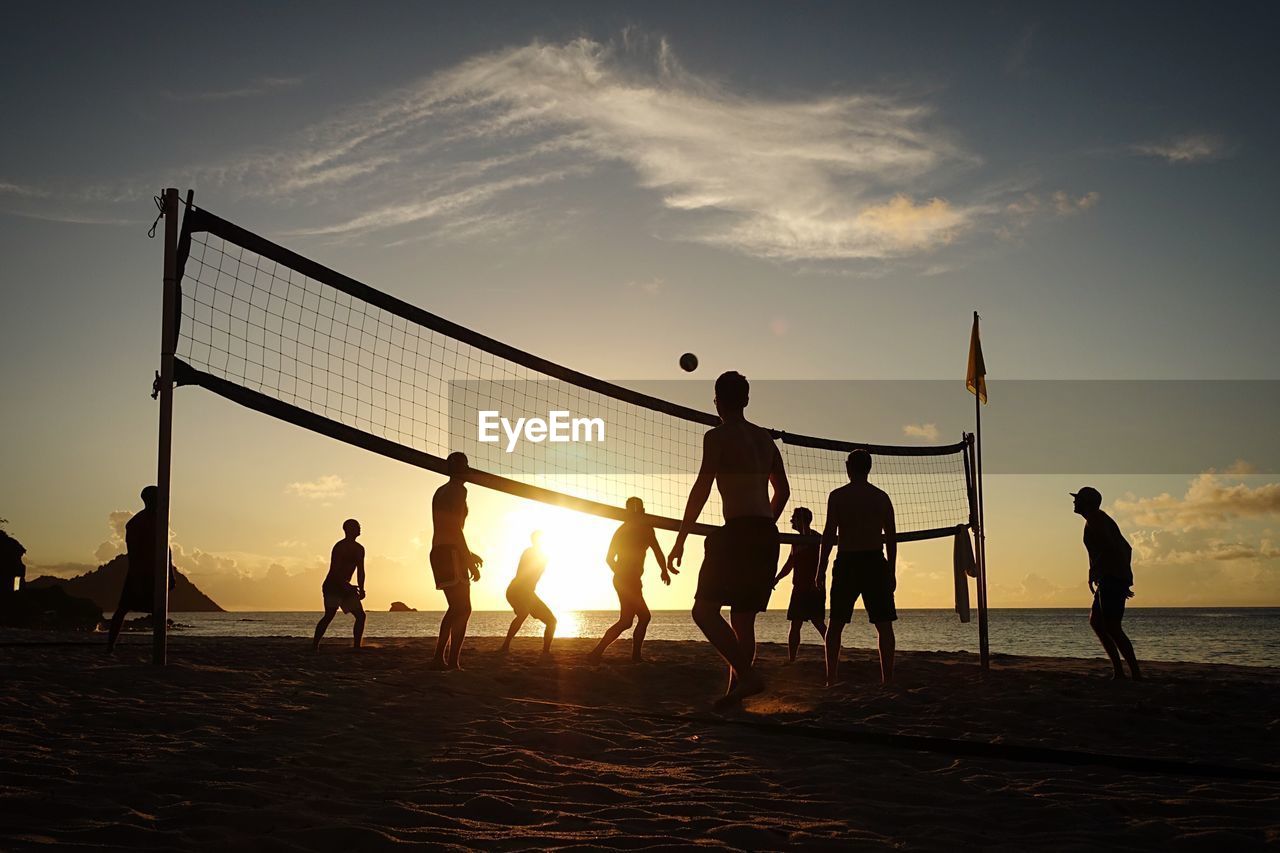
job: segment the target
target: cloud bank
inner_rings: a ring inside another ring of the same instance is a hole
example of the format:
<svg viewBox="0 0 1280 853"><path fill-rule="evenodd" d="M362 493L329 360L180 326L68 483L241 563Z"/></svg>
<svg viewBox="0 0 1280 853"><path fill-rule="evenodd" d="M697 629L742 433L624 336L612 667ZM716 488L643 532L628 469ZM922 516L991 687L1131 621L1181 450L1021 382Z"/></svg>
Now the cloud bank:
<svg viewBox="0 0 1280 853"><path fill-rule="evenodd" d="M1254 604L1272 603L1280 593L1280 550L1275 541L1274 522L1280 518L1280 483L1245 482L1253 467L1240 460L1222 472L1209 470L1192 479L1181 498L1167 493L1145 498L1128 497L1115 502L1114 508L1133 545L1135 569L1152 568L1151 578L1170 604L1197 604L1208 601Z"/></svg>
<svg viewBox="0 0 1280 853"><path fill-rule="evenodd" d="M1269 483L1253 486L1243 482L1232 482L1223 475L1210 471L1198 475L1190 484L1185 494L1180 498L1166 493L1150 498L1123 499L1115 501L1115 509L1131 518L1140 525L1181 532L1213 528L1242 519L1280 519L1280 483Z"/></svg>

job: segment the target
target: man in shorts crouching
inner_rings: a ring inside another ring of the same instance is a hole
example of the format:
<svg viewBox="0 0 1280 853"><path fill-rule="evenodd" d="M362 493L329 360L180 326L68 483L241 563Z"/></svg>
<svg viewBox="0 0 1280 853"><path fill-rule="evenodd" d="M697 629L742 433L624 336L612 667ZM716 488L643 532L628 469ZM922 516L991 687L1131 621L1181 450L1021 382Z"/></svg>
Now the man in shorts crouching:
<svg viewBox="0 0 1280 853"><path fill-rule="evenodd" d="M313 640L313 650L318 651L322 637L339 609L355 618L353 629L353 648L360 649L366 620L362 601L365 596L365 548L356 541L362 531L357 519L348 519L343 523L344 537L332 548L330 569L322 585L324 613L316 627ZM349 583L354 573L357 578L356 586Z"/></svg>

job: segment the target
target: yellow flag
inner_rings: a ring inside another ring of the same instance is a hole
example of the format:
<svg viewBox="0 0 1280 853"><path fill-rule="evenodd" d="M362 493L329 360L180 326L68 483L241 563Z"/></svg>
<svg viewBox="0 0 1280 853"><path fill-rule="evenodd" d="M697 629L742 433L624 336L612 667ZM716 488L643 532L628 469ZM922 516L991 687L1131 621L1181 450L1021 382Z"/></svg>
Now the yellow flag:
<svg viewBox="0 0 1280 853"><path fill-rule="evenodd" d="M979 318L975 311L971 337L966 380L966 389L975 394L985 405L988 399L985 377L986 369L981 347L979 331Z"/></svg>

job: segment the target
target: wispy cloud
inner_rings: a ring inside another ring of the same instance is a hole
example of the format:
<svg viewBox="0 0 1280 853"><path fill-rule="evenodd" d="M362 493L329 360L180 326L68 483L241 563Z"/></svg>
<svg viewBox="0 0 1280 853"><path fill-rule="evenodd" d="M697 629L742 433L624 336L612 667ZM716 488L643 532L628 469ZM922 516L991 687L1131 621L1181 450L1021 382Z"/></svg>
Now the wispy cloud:
<svg viewBox="0 0 1280 853"><path fill-rule="evenodd" d="M1131 146L1131 150L1138 155L1160 159L1172 165L1184 165L1221 159L1230 153L1228 144L1222 136L1214 134L1184 134L1157 141L1144 143Z"/></svg>
<svg viewBox="0 0 1280 853"><path fill-rule="evenodd" d="M632 280L625 283L624 287L629 290L639 291L649 296L657 296L663 292L666 282L661 276L655 276L654 277L642 280Z"/></svg>
<svg viewBox="0 0 1280 853"><path fill-rule="evenodd" d="M286 232L286 236L315 235L337 235L385 229L439 217L449 218L459 216L475 221L480 218L467 213L477 206L513 190L535 186L566 177L575 170L565 170L525 176L517 176L481 184L431 198L425 201L417 201L382 207L347 220L329 225L305 227Z"/></svg>
<svg viewBox="0 0 1280 853"><path fill-rule="evenodd" d="M6 195L27 198L43 198L49 195L48 191L38 187L16 184L5 181L0 181L0 195Z"/></svg>
<svg viewBox="0 0 1280 853"><path fill-rule="evenodd" d="M1046 196L1028 191L1007 204L1005 208L1006 212L1016 219L1028 219L1039 215L1052 214L1062 216L1072 215L1092 208L1102 199L1098 191L1090 191L1080 195L1074 195L1062 190L1056 190Z"/></svg>
<svg viewBox="0 0 1280 853"><path fill-rule="evenodd" d="M307 226L294 233L327 235L360 234L421 222L470 216L541 186L620 163L666 209L681 217L670 236L724 247L750 255L791 260L899 257L945 245L971 225L980 212L931 192L929 182L944 165L972 160L934 128L930 106L884 93L850 93L792 100L748 95L683 69L668 42L627 33L613 44L581 39L562 44L533 44L476 57L307 131L286 153L266 155L218 168L218 175L275 194L359 186L360 212L341 220Z"/></svg>
<svg viewBox="0 0 1280 853"><path fill-rule="evenodd" d="M597 205L639 193L651 207L643 227L660 239L692 242L835 274L878 276L905 266L941 270L955 264L954 249L939 261L938 250L978 235L1012 236L1035 220L1078 214L1098 204L1097 192L956 191L953 178L981 161L958 144L925 99L886 88L785 96L748 91L684 68L668 41L628 30L612 41L539 42L479 55L363 103L354 104L309 127L221 162L189 164L184 171L199 186L290 208L290 228L276 234L378 242L388 247L425 240L492 240L534 230L551 240L568 232L567 219L581 215L582 202L572 196L588 185ZM19 215L100 224L136 223L84 205L83 195L0 181L0 194ZM234 88L169 94L174 100L213 101L266 95L299 86L302 77L263 77ZM168 177L135 178L92 192L94 204L137 205L146 198L136 187L160 186ZM1028 47L1036 29L1029 27L1014 59Z"/></svg>
<svg viewBox="0 0 1280 853"><path fill-rule="evenodd" d="M933 423L927 423L923 424L908 424L903 426L903 432L904 436L914 438L921 438L930 441L937 441L940 434L937 426Z"/></svg>
<svg viewBox="0 0 1280 853"><path fill-rule="evenodd" d="M26 211L0 210L0 215L14 216L41 221L70 224L91 225L126 226L143 224L143 220L114 217L98 217L59 212L42 213Z"/></svg>
<svg viewBox="0 0 1280 853"><path fill-rule="evenodd" d="M1079 196L1072 196L1064 191L1057 191L1051 194L1050 198L1054 211L1059 215L1070 215L1087 210L1095 206L1101 199L1100 193L1096 191L1091 191Z"/></svg>
<svg viewBox="0 0 1280 853"><path fill-rule="evenodd" d="M286 77L264 76L238 87L228 89L191 92L182 92L164 91L163 95L170 100L188 102L203 102L253 98L276 93L297 87L304 82L305 77Z"/></svg>
<svg viewBox="0 0 1280 853"><path fill-rule="evenodd" d="M1035 38L1040 26L1039 22L1033 22L1023 28L1006 56L1003 69L1006 74L1015 75L1022 73L1026 68L1027 63Z"/></svg>
<svg viewBox="0 0 1280 853"><path fill-rule="evenodd" d="M285 488L285 493L311 500L329 500L344 496L346 492L346 483L340 476L331 474L319 477L315 480L290 483Z"/></svg>
<svg viewBox="0 0 1280 853"><path fill-rule="evenodd" d="M1035 221L1047 218L1075 216L1093 208L1101 201L1101 194L1096 191L1088 191L1080 194L1070 193L1064 190L1056 190L1047 194L1029 191L1022 193L1003 205L1003 223L996 228L997 236L1007 239L1021 236Z"/></svg>
<svg viewBox="0 0 1280 853"><path fill-rule="evenodd" d="M130 226L145 223L141 215L135 218L112 215L124 203L136 204L146 196L135 188L103 186L87 186L68 189L54 186L39 186L27 183L22 184L0 180L0 198L6 198L5 207L0 209L0 215L50 222L85 225ZM154 207L149 212L154 215Z"/></svg>

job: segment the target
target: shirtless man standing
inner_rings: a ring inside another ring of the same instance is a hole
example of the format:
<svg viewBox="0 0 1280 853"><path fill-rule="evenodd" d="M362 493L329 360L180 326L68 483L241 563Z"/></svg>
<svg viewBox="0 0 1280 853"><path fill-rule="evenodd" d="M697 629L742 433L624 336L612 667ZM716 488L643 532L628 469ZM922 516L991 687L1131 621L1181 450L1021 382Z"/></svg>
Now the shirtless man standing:
<svg viewBox="0 0 1280 853"><path fill-rule="evenodd" d="M461 651L469 618L471 614L470 583L480 579L479 568L484 562L468 548L463 529L468 512L465 483L469 468L467 457L462 452L453 452L447 458L449 480L434 492L432 503L433 539L429 558L436 586L444 592L448 605L442 621L431 669L458 669Z"/></svg>
<svg viewBox="0 0 1280 853"><path fill-rule="evenodd" d="M861 594L869 621L877 628L882 684L892 681L895 646L893 623L897 618L895 603L897 545L894 509L888 494L867 482L873 459L866 450L858 449L849 454L846 467L850 482L830 493L817 576L825 574L831 550L838 544L839 550L832 574L830 594L830 622L826 635L826 684L831 687L836 681L842 631L851 619L854 605Z"/></svg>
<svg viewBox="0 0 1280 853"><path fill-rule="evenodd" d="M343 524L344 538L333 546L329 571L322 585L324 613L316 627L313 640L313 651L318 651L322 637L339 609L355 618L353 630L354 648L360 649L366 620L366 615L361 602L365 596L365 548L355 540L361 535L361 528L357 519L348 519ZM354 587L349 583L354 573L358 579Z"/></svg>
<svg viewBox="0 0 1280 853"><path fill-rule="evenodd" d="M715 404L722 423L705 434L701 467L690 493L680 529L669 556L669 565L678 567L682 559L685 540L710 495L713 480L720 491L725 524L706 538L704 560L700 571L692 614L694 621L730 667L728 690L715 706L727 707L763 690L763 681L753 669L755 653L755 617L767 608L780 551L776 523L791 493L781 456L768 431L747 421L744 413L749 397L749 382L738 372L725 372L715 382ZM719 611L726 605L731 608L731 623L726 623Z"/></svg>

